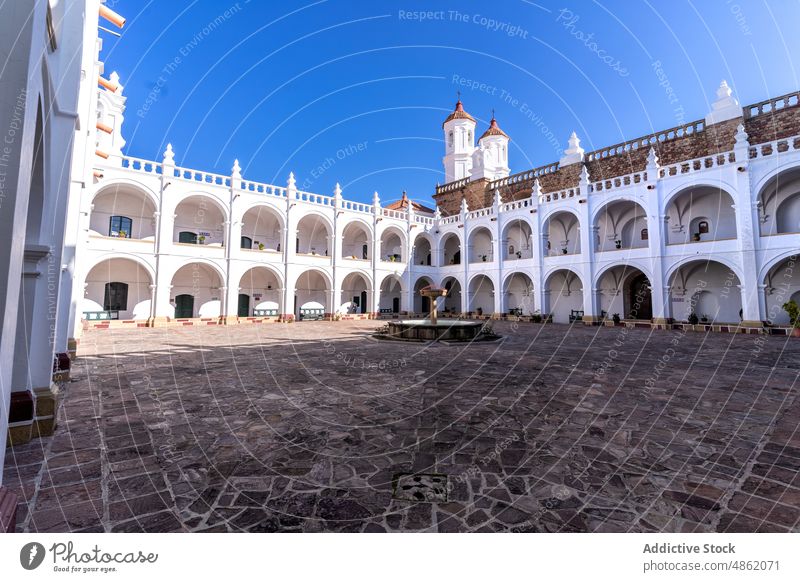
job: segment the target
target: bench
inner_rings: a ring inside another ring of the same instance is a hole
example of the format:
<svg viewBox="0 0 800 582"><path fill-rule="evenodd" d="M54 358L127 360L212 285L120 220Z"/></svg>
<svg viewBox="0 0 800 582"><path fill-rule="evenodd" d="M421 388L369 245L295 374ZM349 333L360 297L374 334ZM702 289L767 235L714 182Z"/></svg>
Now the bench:
<svg viewBox="0 0 800 582"><path fill-rule="evenodd" d="M584 311L582 310L571 310L569 318L569 322L571 323L577 321L582 321L584 315Z"/></svg>
<svg viewBox="0 0 800 582"><path fill-rule="evenodd" d="M83 313L85 320L90 321L119 320L119 311L88 311Z"/></svg>
<svg viewBox="0 0 800 582"><path fill-rule="evenodd" d="M278 309L253 309L253 317L269 317L273 316L278 317Z"/></svg>
<svg viewBox="0 0 800 582"><path fill-rule="evenodd" d="M324 319L324 309L320 308L306 308L300 310L300 320L303 321L320 320Z"/></svg>

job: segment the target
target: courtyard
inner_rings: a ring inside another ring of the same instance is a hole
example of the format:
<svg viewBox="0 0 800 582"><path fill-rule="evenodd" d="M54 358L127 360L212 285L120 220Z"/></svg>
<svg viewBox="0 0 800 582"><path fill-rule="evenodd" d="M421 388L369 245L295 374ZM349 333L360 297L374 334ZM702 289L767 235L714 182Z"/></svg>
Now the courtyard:
<svg viewBox="0 0 800 582"><path fill-rule="evenodd" d="M494 325L502 340L461 345L406 343L374 340L371 335L381 321L319 322L289 324L90 330L83 336L70 381L63 383L56 435L5 450L5 484L20 495L16 530L30 532L303 531L386 532L776 532L797 531L800 518L800 419L798 339L764 336L503 322Z"/></svg>

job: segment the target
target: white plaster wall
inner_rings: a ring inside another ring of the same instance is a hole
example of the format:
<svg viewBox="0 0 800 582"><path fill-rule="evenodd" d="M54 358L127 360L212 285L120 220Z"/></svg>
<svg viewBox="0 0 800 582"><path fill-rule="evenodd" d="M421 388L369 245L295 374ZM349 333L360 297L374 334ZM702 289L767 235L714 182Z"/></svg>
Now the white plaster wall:
<svg viewBox="0 0 800 582"><path fill-rule="evenodd" d="M153 239L155 235L155 219L154 214L156 210L152 202L144 196L138 196L121 190L117 192L109 192L100 194L94 199L90 222L90 234L104 236L109 236L110 216L124 216L132 219L132 232L128 233L128 238L147 240Z"/></svg>

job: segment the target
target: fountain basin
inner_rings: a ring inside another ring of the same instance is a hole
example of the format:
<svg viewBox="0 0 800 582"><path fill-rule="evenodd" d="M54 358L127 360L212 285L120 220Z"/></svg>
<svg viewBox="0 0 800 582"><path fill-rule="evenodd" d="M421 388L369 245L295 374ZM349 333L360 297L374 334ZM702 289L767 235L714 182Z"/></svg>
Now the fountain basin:
<svg viewBox="0 0 800 582"><path fill-rule="evenodd" d="M401 320L388 322L389 331L385 338L412 341L434 341L438 340L453 341L471 341L479 337L484 322L477 321L443 320L433 324L430 320L424 319L416 320Z"/></svg>

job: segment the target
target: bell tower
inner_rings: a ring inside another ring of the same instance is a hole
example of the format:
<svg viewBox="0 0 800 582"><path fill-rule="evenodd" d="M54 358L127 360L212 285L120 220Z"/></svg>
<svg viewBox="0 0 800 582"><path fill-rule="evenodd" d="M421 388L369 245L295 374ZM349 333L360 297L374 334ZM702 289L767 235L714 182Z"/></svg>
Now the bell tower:
<svg viewBox="0 0 800 582"><path fill-rule="evenodd" d="M451 182L470 177L472 166L472 156L475 150L475 134L476 122L474 118L465 111L462 103L459 97L453 112L446 119L443 124L443 128L445 143L445 154L443 161L445 172L445 183Z"/></svg>

